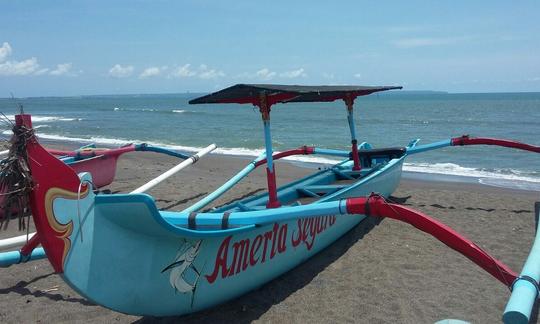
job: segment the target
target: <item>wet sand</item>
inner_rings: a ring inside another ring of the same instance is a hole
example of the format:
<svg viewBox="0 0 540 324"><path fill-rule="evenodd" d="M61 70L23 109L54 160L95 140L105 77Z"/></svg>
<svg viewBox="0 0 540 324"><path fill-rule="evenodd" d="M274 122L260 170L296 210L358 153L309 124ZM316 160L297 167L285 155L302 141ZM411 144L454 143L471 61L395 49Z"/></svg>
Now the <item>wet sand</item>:
<svg viewBox="0 0 540 324"><path fill-rule="evenodd" d="M406 224L394 220L369 218L324 250L298 267L242 297L213 308L183 317L161 318L130 316L108 310L85 300L66 285L45 260L0 269L0 323L111 322L120 323L175 322L237 323L242 322L291 322L432 323L442 319L455 318L477 323L495 323L500 321L509 293L507 288L467 259L435 239ZM403 180L394 196L398 202L424 212L456 229L516 271L520 270L531 246L534 234L534 201L538 200L540 193L504 189L472 184ZM198 200L225 181L247 163L246 159L211 155L149 192L155 197L160 208L179 210ZM112 191L128 192L177 163L175 159L150 153L131 153L120 158L115 183L108 188ZM237 189L217 201L215 205L263 191L267 184L261 168L239 184ZM280 162L277 166L278 185L309 174L312 170ZM16 222L12 222L8 230L0 233L1 238L19 235Z"/></svg>

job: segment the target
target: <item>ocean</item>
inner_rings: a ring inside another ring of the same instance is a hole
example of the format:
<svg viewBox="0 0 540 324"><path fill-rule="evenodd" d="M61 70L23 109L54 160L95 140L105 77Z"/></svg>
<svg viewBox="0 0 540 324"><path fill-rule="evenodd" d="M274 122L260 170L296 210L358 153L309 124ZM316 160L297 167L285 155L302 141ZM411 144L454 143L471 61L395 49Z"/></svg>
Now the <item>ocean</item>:
<svg viewBox="0 0 540 324"><path fill-rule="evenodd" d="M17 105L22 104L25 112L33 115L33 121L39 137L49 140L88 143L93 142L99 145L114 146L137 142L146 142L192 152L213 142L218 145L217 154L255 156L262 152L264 146L261 116L253 106L232 104L214 105L188 105L189 100L201 94L118 95L0 99L0 111L10 118L18 111ZM377 94L358 98L355 103L355 120L359 142L367 141L375 147L404 146L411 140L419 138L422 144L464 135L512 139L540 146L540 93L453 94L428 92L422 93L396 91L391 93ZM540 155L509 149L486 146L452 147L408 157L404 166L407 176L421 176L446 181L473 181L489 185L540 191ZM275 151L295 148L304 145L340 149L350 149L350 136L343 101L329 103L301 103L279 104L272 107L271 126ZM324 157L299 156L292 159L301 163L328 163L334 160ZM9 124L2 123L0 130L5 141L10 137Z"/></svg>

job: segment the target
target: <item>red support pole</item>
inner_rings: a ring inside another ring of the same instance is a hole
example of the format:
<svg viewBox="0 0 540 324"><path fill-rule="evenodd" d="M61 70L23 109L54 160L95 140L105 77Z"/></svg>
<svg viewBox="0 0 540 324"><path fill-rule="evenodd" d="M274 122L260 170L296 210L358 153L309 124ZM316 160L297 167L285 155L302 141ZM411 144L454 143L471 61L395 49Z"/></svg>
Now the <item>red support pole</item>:
<svg viewBox="0 0 540 324"><path fill-rule="evenodd" d="M357 140L355 139L353 140L352 141L352 150L351 148L353 158L353 162L354 164L352 170L355 171L360 171L361 169L358 153Z"/></svg>
<svg viewBox="0 0 540 324"><path fill-rule="evenodd" d="M281 206L281 205L277 197L277 189L275 172L275 168L273 166L271 171L267 166L266 172L267 170L267 181L269 198L268 202L266 206L268 208L276 208Z"/></svg>
<svg viewBox="0 0 540 324"><path fill-rule="evenodd" d="M347 107L348 117L348 121L350 129L351 135L351 145L352 143L351 151L354 164L352 170L355 171L360 171L361 169L358 153L358 149L353 116L353 108L354 98L351 93L347 93L345 98L343 99Z"/></svg>
<svg viewBox="0 0 540 324"><path fill-rule="evenodd" d="M259 101L258 106L262 115L263 122L264 128L265 142L265 146L267 163L267 177L268 193L269 197L267 205L266 204L267 208L276 208L281 206L277 196L277 189L275 171L272 156L273 155L271 138L270 127L270 110L271 104L268 100L266 93L261 93L259 97Z"/></svg>

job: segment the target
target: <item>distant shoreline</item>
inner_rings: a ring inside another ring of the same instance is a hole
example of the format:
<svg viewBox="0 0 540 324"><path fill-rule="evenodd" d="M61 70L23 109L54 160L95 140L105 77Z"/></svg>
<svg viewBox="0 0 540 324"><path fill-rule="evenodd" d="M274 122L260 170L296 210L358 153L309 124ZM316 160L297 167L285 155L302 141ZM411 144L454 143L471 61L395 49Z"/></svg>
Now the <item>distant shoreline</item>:
<svg viewBox="0 0 540 324"><path fill-rule="evenodd" d="M180 96L191 95L194 97L210 93L213 91L201 92L193 92L188 91L184 92L180 92L172 93L168 92L162 93L131 93L109 94L85 94L63 95L41 95L14 97L15 98L7 97L0 97L0 100L19 100L36 99L79 98L106 97L132 97L137 96L141 97L164 96ZM397 96L420 95L494 95L499 94L503 95L514 94L519 95L536 94L540 94L540 91L505 91L501 92L499 91L491 92L487 91L479 92L452 92L440 90L398 90L380 93L373 96L390 97Z"/></svg>

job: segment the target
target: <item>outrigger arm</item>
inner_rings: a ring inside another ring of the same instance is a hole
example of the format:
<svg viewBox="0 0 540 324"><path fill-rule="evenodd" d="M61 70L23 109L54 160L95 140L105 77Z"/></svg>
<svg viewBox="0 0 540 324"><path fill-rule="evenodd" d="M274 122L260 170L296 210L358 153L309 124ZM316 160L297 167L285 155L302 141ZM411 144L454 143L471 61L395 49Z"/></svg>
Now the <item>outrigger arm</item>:
<svg viewBox="0 0 540 324"><path fill-rule="evenodd" d="M540 153L540 146L536 146L511 140L492 138L486 138L482 137L474 138L467 135L462 136L440 141L428 144L422 145L417 145L411 148L407 148L407 154L414 154L437 149L450 146L457 146L480 145L489 145L505 147L512 148L529 151L537 153Z"/></svg>

